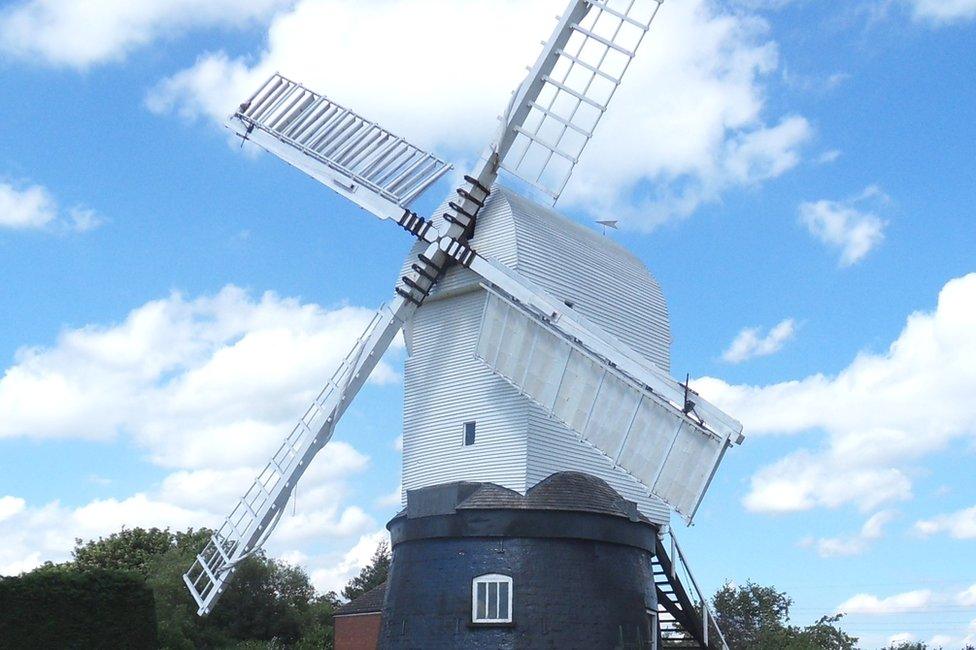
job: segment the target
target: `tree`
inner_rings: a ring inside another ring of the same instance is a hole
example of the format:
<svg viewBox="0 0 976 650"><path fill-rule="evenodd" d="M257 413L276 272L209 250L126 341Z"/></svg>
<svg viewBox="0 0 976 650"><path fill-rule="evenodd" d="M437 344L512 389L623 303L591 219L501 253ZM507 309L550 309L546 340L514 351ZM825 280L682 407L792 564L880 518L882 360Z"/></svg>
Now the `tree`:
<svg viewBox="0 0 976 650"><path fill-rule="evenodd" d="M254 554L241 563L214 613L205 618L197 617L195 603L190 596L183 581L183 575L212 534L209 530L174 532L167 530L134 528L87 542L76 540L73 562L65 565L69 570L107 569L131 571L138 575L152 591L155 608L157 632L160 647L179 650L203 647L308 648L332 648L332 614L339 601L335 594L317 595L305 570L266 557L261 553Z"/></svg>
<svg viewBox="0 0 976 650"><path fill-rule="evenodd" d="M750 581L744 586L725 585L714 595L713 602L716 620L732 650L852 650L856 647L857 639L848 635L837 627L841 615L821 617L815 624L803 628L789 624L789 611L793 601L788 595L771 587L760 586Z"/></svg>
<svg viewBox="0 0 976 650"><path fill-rule="evenodd" d="M727 583L714 595L713 602L717 622L731 648L758 648L770 641L769 636L782 630L787 619L792 601L785 593L778 592L774 588L761 586L749 581L745 586L737 587Z"/></svg>
<svg viewBox="0 0 976 650"><path fill-rule="evenodd" d="M310 603L316 595L307 575L302 569L269 559L259 554L246 559L238 566L230 586L221 599L220 605L208 618L207 622L220 628L232 639L243 640L253 639L269 641L277 640L289 645L298 641L302 637L303 626L308 620Z"/></svg>
<svg viewBox="0 0 976 650"><path fill-rule="evenodd" d="M144 577L148 576L150 561L173 547L173 536L169 531L156 528L146 530L141 528L129 529L123 528L121 532L113 534L106 538L84 542L76 537L73 558L75 565L80 568L107 569L137 572Z"/></svg>
<svg viewBox="0 0 976 650"><path fill-rule="evenodd" d="M368 565L362 569L359 575L349 581L342 591L342 596L348 600L353 600L383 583L387 580L391 561L391 556L388 543L384 541L379 544Z"/></svg>

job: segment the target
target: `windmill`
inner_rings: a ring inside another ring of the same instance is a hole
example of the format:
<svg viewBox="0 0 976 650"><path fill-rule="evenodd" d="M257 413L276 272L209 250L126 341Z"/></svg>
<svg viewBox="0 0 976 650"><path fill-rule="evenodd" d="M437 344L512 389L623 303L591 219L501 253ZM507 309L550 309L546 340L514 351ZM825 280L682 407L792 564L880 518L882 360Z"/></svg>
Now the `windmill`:
<svg viewBox="0 0 976 650"><path fill-rule="evenodd" d="M631 315L626 304L596 309L585 300L587 279L614 265L654 294L656 285L640 264L607 240L599 258L580 256L582 230L532 200L498 183L509 178L556 203L661 5L659 0L572 0L501 118L496 135L480 161L432 219L411 212L411 203L452 169L449 164L326 97L275 73L228 120L230 130L302 171L380 219L394 223L417 239L391 302L380 309L332 377L183 577L203 616L212 611L240 562L261 548L277 524L296 485L313 458L329 442L336 425L400 330L404 330L408 346L438 351L407 366L407 401L424 394L429 403L414 402L405 424L404 487L407 492L458 481L489 480L525 494L527 448L536 438L532 430L519 429L520 452L488 458L490 448L474 446L464 458L449 463L432 455L440 425L450 428L466 414L447 414L437 391L464 391L473 409L497 410L499 394L516 409L546 419L547 434L566 450L549 452L544 465L554 471L587 470L637 502L637 517L666 529L672 508L690 523L727 448L743 441L741 424L668 375L666 312L653 294ZM696 604L677 577L684 560L672 536L669 553L663 536L658 541L654 580L662 609L660 624L709 647L709 629L718 632L701 593ZM580 298L509 260L491 237L507 237L499 214L515 211L542 220L534 232L537 246L578 283ZM458 295L477 303L476 315L463 336L444 327L421 327L420 320L457 323ZM463 423L463 447L475 442L475 421ZM457 374L462 365L481 382L464 388ZM652 343L644 333L627 334L657 327ZM656 323L639 322L652 309ZM429 385L434 375L444 377L436 388ZM512 479L511 467L521 467L520 478ZM563 243L545 241L551 232Z"/></svg>

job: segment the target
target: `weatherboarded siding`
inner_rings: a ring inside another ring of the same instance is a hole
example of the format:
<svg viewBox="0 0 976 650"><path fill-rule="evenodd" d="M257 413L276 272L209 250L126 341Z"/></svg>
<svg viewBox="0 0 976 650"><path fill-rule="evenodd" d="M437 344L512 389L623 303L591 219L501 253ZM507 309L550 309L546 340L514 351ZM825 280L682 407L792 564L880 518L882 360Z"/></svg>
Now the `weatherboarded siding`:
<svg viewBox="0 0 976 650"><path fill-rule="evenodd" d="M526 490L526 435L528 402L504 380L493 375L472 355L484 303L484 291L466 292L445 300L432 300L416 313L411 326L411 353L406 363L404 419L404 452L403 487L407 490L460 480L492 482L522 492ZM476 444L468 447L463 446L463 424L470 421L477 422Z"/></svg>
<svg viewBox="0 0 976 650"><path fill-rule="evenodd" d="M404 424L404 490L459 480L493 482L524 493L526 489L557 471L576 470L599 476L626 497L638 503L642 512L657 523L668 521L668 509L627 472L613 468L608 458L577 438L576 434L550 418L473 357L485 296L476 275L466 270L452 267L406 329L410 355L406 365ZM481 213L472 246L481 253L515 269L560 299L570 301L578 312L627 344L644 357L666 370L669 366L670 335L667 310L660 287L639 260L607 238L498 187ZM463 422L477 421L477 444L466 448L462 444Z"/></svg>

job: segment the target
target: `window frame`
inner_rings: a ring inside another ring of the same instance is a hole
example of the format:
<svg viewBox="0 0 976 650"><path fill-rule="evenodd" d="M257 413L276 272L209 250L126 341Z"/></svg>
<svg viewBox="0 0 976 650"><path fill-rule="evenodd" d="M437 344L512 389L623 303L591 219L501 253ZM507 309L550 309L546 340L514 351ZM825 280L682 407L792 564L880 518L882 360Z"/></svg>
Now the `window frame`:
<svg viewBox="0 0 976 650"><path fill-rule="evenodd" d="M512 577L501 574L485 574L472 579L471 596L471 623L478 625L507 625L513 622L514 587ZM497 595L497 591L503 583L507 588L507 617L497 617L500 602ZM478 617L478 587L481 583L485 585L485 618ZM489 617L490 591L491 585L496 585L496 605L495 617Z"/></svg>

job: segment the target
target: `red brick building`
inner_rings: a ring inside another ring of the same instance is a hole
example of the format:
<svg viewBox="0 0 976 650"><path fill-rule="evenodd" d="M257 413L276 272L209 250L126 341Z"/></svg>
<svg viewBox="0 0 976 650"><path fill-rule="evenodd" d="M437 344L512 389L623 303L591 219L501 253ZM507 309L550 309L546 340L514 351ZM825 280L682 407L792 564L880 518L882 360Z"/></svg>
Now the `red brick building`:
<svg viewBox="0 0 976 650"><path fill-rule="evenodd" d="M383 602L386 594L386 584L384 583L336 610L334 618L334 650L376 650L381 628Z"/></svg>

